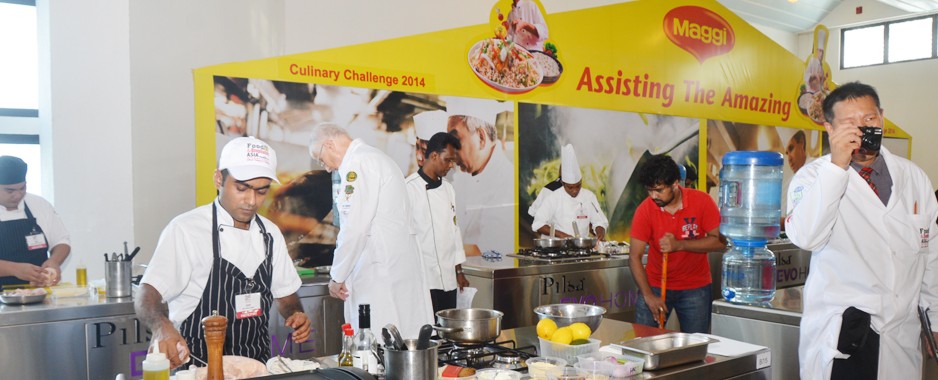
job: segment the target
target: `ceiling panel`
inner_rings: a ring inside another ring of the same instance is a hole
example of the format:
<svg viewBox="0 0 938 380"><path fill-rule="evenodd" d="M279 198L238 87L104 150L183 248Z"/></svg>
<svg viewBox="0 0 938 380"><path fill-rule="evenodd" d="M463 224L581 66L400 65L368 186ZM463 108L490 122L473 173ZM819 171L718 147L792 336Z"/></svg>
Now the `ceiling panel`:
<svg viewBox="0 0 938 380"><path fill-rule="evenodd" d="M782 0L717 0L722 4L750 23L763 25L778 29L795 33L813 29L828 13L841 4L842 0L800 0L793 2ZM887 0L891 1L931 1L933 0Z"/></svg>

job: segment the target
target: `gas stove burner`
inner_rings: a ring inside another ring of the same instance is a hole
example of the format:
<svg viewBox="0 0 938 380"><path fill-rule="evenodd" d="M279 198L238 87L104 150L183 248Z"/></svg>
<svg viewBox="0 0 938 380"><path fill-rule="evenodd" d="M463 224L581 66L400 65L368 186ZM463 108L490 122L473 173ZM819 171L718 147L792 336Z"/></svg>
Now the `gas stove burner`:
<svg viewBox="0 0 938 380"><path fill-rule="evenodd" d="M507 256L511 257L529 260L540 261L557 262L575 260L588 260L601 259L606 256L599 254L589 249L561 248L531 248L520 250L515 254L510 254Z"/></svg>
<svg viewBox="0 0 938 380"><path fill-rule="evenodd" d="M524 359L522 359L519 353L512 351L503 351L495 354L495 358L492 364L492 368L503 369L509 369L516 370L522 368L526 368L526 364Z"/></svg>

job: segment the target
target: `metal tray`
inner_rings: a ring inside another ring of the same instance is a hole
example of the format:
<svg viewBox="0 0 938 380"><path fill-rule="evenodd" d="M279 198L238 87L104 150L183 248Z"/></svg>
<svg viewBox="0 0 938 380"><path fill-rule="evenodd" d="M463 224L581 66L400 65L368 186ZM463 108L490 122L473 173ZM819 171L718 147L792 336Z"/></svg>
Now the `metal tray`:
<svg viewBox="0 0 938 380"><path fill-rule="evenodd" d="M25 296L15 295L8 295L0 294L0 301L6 304L13 305L22 305L38 303L42 302L46 298L47 294Z"/></svg>
<svg viewBox="0 0 938 380"><path fill-rule="evenodd" d="M708 345L718 341L704 336L682 333L668 333L659 335L622 342L615 345L623 349L624 354L642 357L645 361L644 369L649 370L659 369L702 360L706 358Z"/></svg>

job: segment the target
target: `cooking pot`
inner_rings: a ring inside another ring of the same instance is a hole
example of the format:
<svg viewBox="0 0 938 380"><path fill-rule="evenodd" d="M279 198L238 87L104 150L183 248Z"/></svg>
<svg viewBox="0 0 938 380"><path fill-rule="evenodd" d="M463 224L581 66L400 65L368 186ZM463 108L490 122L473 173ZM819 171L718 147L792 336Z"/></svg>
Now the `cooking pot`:
<svg viewBox="0 0 938 380"><path fill-rule="evenodd" d="M482 343L492 341L500 335L502 312L496 310L473 308L468 309L452 309L442 310L436 313L437 323L441 326L433 328L439 331L439 337L461 343Z"/></svg>
<svg viewBox="0 0 938 380"><path fill-rule="evenodd" d="M593 248L596 244L597 240L596 238L588 237L576 237L570 239L570 242L577 248L589 249Z"/></svg>
<svg viewBox="0 0 938 380"><path fill-rule="evenodd" d="M563 247L566 243L568 239L560 238L551 238L538 238L534 239L534 242L537 248L559 248Z"/></svg>

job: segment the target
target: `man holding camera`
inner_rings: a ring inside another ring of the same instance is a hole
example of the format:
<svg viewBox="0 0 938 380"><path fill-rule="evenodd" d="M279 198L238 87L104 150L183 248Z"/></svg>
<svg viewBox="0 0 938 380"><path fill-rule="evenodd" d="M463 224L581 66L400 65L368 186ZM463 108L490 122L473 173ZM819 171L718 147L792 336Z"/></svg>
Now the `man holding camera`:
<svg viewBox="0 0 938 380"><path fill-rule="evenodd" d="M932 242L938 207L928 176L915 164L880 147L884 122L878 95L872 87L854 81L839 87L829 94L823 104L825 127L829 135L831 153L805 165L796 173L789 186L786 231L792 242L803 249L812 251L809 276L805 284L799 353L802 379L916 379L922 377L921 329L917 312L919 305L931 309L929 317L938 319L938 243Z"/></svg>

